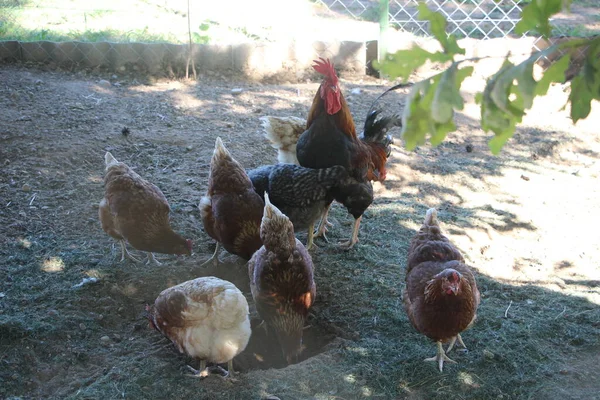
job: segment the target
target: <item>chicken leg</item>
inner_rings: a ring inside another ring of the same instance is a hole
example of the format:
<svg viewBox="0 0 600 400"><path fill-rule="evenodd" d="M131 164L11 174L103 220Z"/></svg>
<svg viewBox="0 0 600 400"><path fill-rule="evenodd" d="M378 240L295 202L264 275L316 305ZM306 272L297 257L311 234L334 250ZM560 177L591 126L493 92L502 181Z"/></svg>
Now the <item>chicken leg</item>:
<svg viewBox="0 0 600 400"><path fill-rule="evenodd" d="M188 376L195 377L201 379L203 379L216 372L218 372L222 378L229 378L233 379L233 376L235 372L233 368L233 361L231 360L228 361L228 371L218 365L216 366L206 367L206 360L200 360L200 368L197 370L192 367L188 365L187 366L188 369L194 373Z"/></svg>
<svg viewBox="0 0 600 400"><path fill-rule="evenodd" d="M443 372L443 363L445 362L456 363L456 362L448 357L447 356L442 346L442 342L438 341L437 343L436 341L437 347L437 352L436 356L429 358L428 358L423 361L437 361L440 372Z"/></svg>
<svg viewBox="0 0 600 400"><path fill-rule="evenodd" d="M359 229L362 218L362 216L361 216L355 220L354 224L351 239L346 242L342 243L341 246L347 249L351 249L358 241L358 237Z"/></svg>
<svg viewBox="0 0 600 400"><path fill-rule="evenodd" d="M148 255L146 265L151 265L149 264L153 263L156 265L162 265L162 263L157 260L152 252L148 252Z"/></svg>
<svg viewBox="0 0 600 400"><path fill-rule="evenodd" d="M307 250L311 250L313 248L318 249L318 247L314 242L314 236L315 238L314 231L314 222L309 225L308 230L308 234L306 248Z"/></svg>
<svg viewBox="0 0 600 400"><path fill-rule="evenodd" d="M136 263L138 263L141 261L140 260L131 255L126 248L125 242L124 240L120 240L119 242L121 246L122 252L122 256L120 262L122 262L127 258Z"/></svg>
<svg viewBox="0 0 600 400"><path fill-rule="evenodd" d="M332 204L333 203L330 203L325 210L322 215L318 230L315 236L313 237L323 237L323 239L327 242L329 241L328 240L326 236L326 232L328 231L328 226L333 226L333 224L328 221L327 217Z"/></svg>
<svg viewBox="0 0 600 400"><path fill-rule="evenodd" d="M212 262L215 267L217 267L219 263L219 262L218 256L220 248L220 244L218 241L216 244L215 250L212 256L206 261L202 264L201 263L200 267L203 267L208 264Z"/></svg>
<svg viewBox="0 0 600 400"><path fill-rule="evenodd" d="M449 353L451 351L455 344L458 339L458 343L466 350L467 350L466 346L463 341L460 334L457 334L456 336L452 338L446 351L446 353Z"/></svg>

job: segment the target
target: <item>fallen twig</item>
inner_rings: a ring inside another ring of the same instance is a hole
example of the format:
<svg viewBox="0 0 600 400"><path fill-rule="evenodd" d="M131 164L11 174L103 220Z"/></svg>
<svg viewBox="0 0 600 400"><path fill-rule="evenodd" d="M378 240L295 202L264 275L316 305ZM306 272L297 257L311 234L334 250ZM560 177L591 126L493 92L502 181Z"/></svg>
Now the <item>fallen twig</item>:
<svg viewBox="0 0 600 400"><path fill-rule="evenodd" d="M504 318L508 318L508 312L512 305L513 301L511 300L506 310L505 309Z"/></svg>
<svg viewBox="0 0 600 400"><path fill-rule="evenodd" d="M566 306L564 306L563 310L554 318L555 320L561 317L566 311Z"/></svg>

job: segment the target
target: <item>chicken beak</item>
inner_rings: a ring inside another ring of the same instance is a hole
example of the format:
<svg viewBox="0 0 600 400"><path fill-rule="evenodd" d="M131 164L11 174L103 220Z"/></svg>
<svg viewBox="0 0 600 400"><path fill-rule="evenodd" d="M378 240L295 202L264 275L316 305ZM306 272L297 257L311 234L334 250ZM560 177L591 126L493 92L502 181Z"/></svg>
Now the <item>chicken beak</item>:
<svg viewBox="0 0 600 400"><path fill-rule="evenodd" d="M456 286L451 286L450 288L453 294L456 295L458 294L458 287Z"/></svg>

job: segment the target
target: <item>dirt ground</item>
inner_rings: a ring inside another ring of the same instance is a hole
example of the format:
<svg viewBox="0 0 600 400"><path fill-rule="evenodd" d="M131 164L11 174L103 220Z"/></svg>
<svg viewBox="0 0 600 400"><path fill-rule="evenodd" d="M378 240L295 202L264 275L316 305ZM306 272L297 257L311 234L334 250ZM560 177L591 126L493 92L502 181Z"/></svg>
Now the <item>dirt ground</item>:
<svg viewBox="0 0 600 400"><path fill-rule="evenodd" d="M558 84L540 100L500 155L492 157L486 145L489 136L479 129L477 108L471 100L457 120L459 127L440 147L422 146L412 153L404 150L397 132L386 183L375 185L376 200L366 213L356 249L343 251L334 243L323 243L313 256L316 268L317 298L306 333L306 351L300 363L284 368L265 338L256 333L247 350L234 361L241 373L233 383L214 377L201 381L187 376L185 365L197 363L177 353L172 344L148 327L143 310L165 288L197 276L214 275L233 281L251 301L244 261L222 252L225 264L214 270L197 267L212 254L214 243L203 230L197 205L206 188L209 162L216 136L220 136L234 156L247 168L276 162L276 154L261 134L260 115L305 116L319 83L264 85L218 75L202 76L197 83L163 80L151 82L138 77L70 73L3 64L0 73L0 399L68 398L329 399L379 398L452 399L591 399L600 397L600 296L599 243L597 234L600 162L600 109L596 103L589 119L573 127L563 106L569 89ZM437 207L443 227L477 272L482 299L477 322L463 337L470 351L453 355L457 365L448 365L443 373L421 360L434 354L434 345L411 328L401 304L407 245L429 207ZM103 156L107 150L161 188L171 203L174 229L194 240L194 255L183 259L162 255L163 266L120 264L118 246L101 229L96 214L102 196ZM375 97L385 89L385 81L342 77L342 86L359 127ZM339 206L333 207L331 242L348 238L352 218ZM482 83L475 78L464 85L468 98ZM405 91L388 97L392 105L401 108ZM83 279L92 277L98 282L77 286ZM127 139L120 133L125 126L132 132ZM241 95L232 96L231 88L243 88ZM251 305L254 327L259 318Z"/></svg>

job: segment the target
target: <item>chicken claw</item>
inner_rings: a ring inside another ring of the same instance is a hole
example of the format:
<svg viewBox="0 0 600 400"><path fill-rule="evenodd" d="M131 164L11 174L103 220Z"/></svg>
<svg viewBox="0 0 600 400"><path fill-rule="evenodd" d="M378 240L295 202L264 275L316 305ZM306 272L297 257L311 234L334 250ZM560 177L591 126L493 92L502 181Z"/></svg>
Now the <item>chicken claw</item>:
<svg viewBox="0 0 600 400"><path fill-rule="evenodd" d="M443 372L443 365L445 361L448 362L457 364L455 363L457 362L453 360L448 357L447 356L443 349L442 344L439 340L437 343L437 352L436 356L429 358L428 358L423 361L437 361L440 372Z"/></svg>
<svg viewBox="0 0 600 400"><path fill-rule="evenodd" d="M215 250L212 256L206 261L199 266L202 267L203 267L212 262L214 266L214 267L218 267L219 263L219 260L218 255L220 248L220 244L218 241L216 244Z"/></svg>
<svg viewBox="0 0 600 400"><path fill-rule="evenodd" d="M314 236L315 238L314 231L314 223L309 226L308 230L308 234L306 248L308 250L310 250L314 248L315 250L319 248L314 242Z"/></svg>
<svg viewBox="0 0 600 400"><path fill-rule="evenodd" d="M119 241L122 251L122 256L120 262L122 262L127 258L136 263L142 262L140 260L131 255L126 248L124 239Z"/></svg>
<svg viewBox="0 0 600 400"><path fill-rule="evenodd" d="M200 364L200 368L197 370L192 367L188 365L187 366L188 369L194 373L187 376L203 379L213 374L217 374L223 379L227 379L232 381L236 381L232 376L236 373L233 369L233 364L231 359L228 363L228 371L218 365L209 367L206 367L206 361L201 359Z"/></svg>
<svg viewBox="0 0 600 400"><path fill-rule="evenodd" d="M446 353L450 352L454 346L457 340L458 340L458 343L465 349L463 350L468 350L462 339L460 334L456 334L458 335L452 338L446 351Z"/></svg>
<svg viewBox="0 0 600 400"><path fill-rule="evenodd" d="M326 236L326 232L328 231L328 226L333 226L333 224L332 223L328 221L327 217L331 206L331 203L326 209L323 214L319 225L318 230L314 237L321 237L327 242L329 241L328 240Z"/></svg>
<svg viewBox="0 0 600 400"><path fill-rule="evenodd" d="M351 238L346 242L341 243L341 247L342 247L348 250L350 249L359 241L358 238L359 229L362 217L362 216L356 219L354 224Z"/></svg>
<svg viewBox="0 0 600 400"><path fill-rule="evenodd" d="M200 368L197 370L187 364L186 366L189 370L193 372L193 375L187 375L189 376L201 379L203 379L210 375L210 371L209 370L206 366L206 361L201 359L200 364Z"/></svg>
<svg viewBox="0 0 600 400"><path fill-rule="evenodd" d="M146 265L151 265L149 264L153 263L156 265L162 265L162 263L157 260L152 252L148 252L148 256L147 260Z"/></svg>

